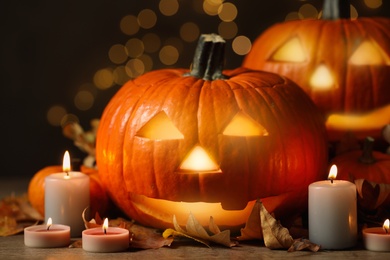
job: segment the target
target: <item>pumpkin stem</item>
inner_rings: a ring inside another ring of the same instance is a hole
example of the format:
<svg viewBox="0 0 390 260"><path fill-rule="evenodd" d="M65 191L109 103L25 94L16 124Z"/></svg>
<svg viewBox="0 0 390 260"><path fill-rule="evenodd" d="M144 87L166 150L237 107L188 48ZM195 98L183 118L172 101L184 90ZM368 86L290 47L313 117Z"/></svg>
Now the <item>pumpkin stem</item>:
<svg viewBox="0 0 390 260"><path fill-rule="evenodd" d="M364 141L363 148L363 152L360 158L359 157L359 162L366 164L372 164L376 162L376 160L373 156L373 151L374 139L371 137L366 137Z"/></svg>
<svg viewBox="0 0 390 260"><path fill-rule="evenodd" d="M186 75L192 76L206 80L226 79L226 78L222 73L224 60L225 40L220 36L216 34L202 34L199 39L197 47L195 52L193 61L192 66L190 72Z"/></svg>
<svg viewBox="0 0 390 260"><path fill-rule="evenodd" d="M350 1L348 0L324 0L323 6L322 17L323 20L331 20L346 19L350 19Z"/></svg>

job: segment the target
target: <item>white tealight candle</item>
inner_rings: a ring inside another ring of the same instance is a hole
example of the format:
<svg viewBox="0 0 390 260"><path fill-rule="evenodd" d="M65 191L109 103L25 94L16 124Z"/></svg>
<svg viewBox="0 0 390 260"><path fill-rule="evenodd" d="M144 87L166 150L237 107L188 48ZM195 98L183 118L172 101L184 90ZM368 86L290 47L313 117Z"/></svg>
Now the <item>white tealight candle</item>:
<svg viewBox="0 0 390 260"><path fill-rule="evenodd" d="M128 249L129 245L129 230L121 228L115 227L108 227L108 221L109 220L105 219L103 226L98 228L87 229L82 232L82 246L85 251L92 252L102 252L100 253L109 252L115 252L124 251Z"/></svg>
<svg viewBox="0 0 390 260"><path fill-rule="evenodd" d="M41 225L31 226L24 229L24 244L29 247L51 248L56 247L64 247L70 245L70 227L65 225L52 224L51 218L49 218L46 225Z"/></svg>
<svg viewBox="0 0 390 260"><path fill-rule="evenodd" d="M337 173L337 168L334 164L330 171L329 180L316 182L309 185L309 201L308 205L309 215L309 240L314 243L321 245L321 249L343 249L355 246L357 241L357 214L356 185L350 182L341 180L335 180Z"/></svg>
<svg viewBox="0 0 390 260"><path fill-rule="evenodd" d="M85 229L82 214L83 210L88 207L90 202L89 198L90 194L89 187L89 176L86 175L80 172L74 172L70 171L70 159L67 151L64 156L63 168L64 172L62 173L55 173L50 175L45 178L45 220L50 217L57 223L68 225L71 227L71 237L81 237L81 231Z"/></svg>
<svg viewBox="0 0 390 260"><path fill-rule="evenodd" d="M363 239L365 248L372 251L379 251L386 252L384 251L390 252L390 240L389 223L389 219L388 219L383 223L383 228L379 227L367 228L362 231L363 235Z"/></svg>

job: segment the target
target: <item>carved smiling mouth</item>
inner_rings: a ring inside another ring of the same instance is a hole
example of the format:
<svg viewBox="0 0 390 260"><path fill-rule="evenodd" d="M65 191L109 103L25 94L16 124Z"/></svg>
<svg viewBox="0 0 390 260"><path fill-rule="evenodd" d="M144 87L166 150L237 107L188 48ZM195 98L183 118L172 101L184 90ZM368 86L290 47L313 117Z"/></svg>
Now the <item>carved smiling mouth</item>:
<svg viewBox="0 0 390 260"><path fill-rule="evenodd" d="M192 202L178 202L149 198L143 195L131 194L131 201L133 202L133 206L139 211L150 216L154 216L159 219L167 223L172 223L173 216L175 215L179 224L183 223L185 224L190 213L197 219L202 226L208 226L210 216L212 216L216 222L218 226L222 227L225 226L235 226L239 227L245 224L250 214L255 203L255 200L248 202L245 208L241 210L225 210L220 203Z"/></svg>
<svg viewBox="0 0 390 260"><path fill-rule="evenodd" d="M333 114L328 117L326 122L326 126L328 130L333 131L348 131L361 132L356 134L358 138L364 138L367 134L367 132L374 131L378 133L370 133L373 134L381 135L381 131L384 126L390 123L390 104L379 108L378 108L370 112L362 114L349 115L343 114Z"/></svg>

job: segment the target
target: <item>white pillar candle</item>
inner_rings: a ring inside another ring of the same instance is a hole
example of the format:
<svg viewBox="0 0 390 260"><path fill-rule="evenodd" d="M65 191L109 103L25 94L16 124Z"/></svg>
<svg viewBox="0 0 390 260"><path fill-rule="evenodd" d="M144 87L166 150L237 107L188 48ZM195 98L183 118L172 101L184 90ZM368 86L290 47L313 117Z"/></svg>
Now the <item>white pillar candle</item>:
<svg viewBox="0 0 390 260"><path fill-rule="evenodd" d="M71 226L71 237L80 237L82 232L85 228L82 216L83 210L89 206L90 201L89 178L90 177L80 172L70 172L65 169L70 169L70 158L66 159L64 155L64 167L65 171L62 173L55 173L50 175L45 178L45 220L47 221L48 217L52 218L53 222ZM69 160L69 166L67 166L67 160Z"/></svg>
<svg viewBox="0 0 390 260"><path fill-rule="evenodd" d="M389 219L387 219L384 224L382 228L380 227L376 227L363 229L362 234L363 232L363 237L364 245L367 250L376 251L385 251L390 252L390 242L389 223Z"/></svg>
<svg viewBox="0 0 390 260"><path fill-rule="evenodd" d="M322 249L343 249L355 246L357 241L357 214L356 185L350 182L341 180L333 180L337 174L337 168L333 166L328 180L316 182L309 185L308 203L309 217L309 241L320 245Z"/></svg>
<svg viewBox="0 0 390 260"><path fill-rule="evenodd" d="M70 227L65 225L60 225L56 224L52 225L49 219L47 225L39 225L27 227L24 230L24 244L29 247L49 248L58 247L67 247L70 243Z"/></svg>
<svg viewBox="0 0 390 260"><path fill-rule="evenodd" d="M92 252L115 252L124 251L128 249L129 245L129 230L123 228L113 227L108 227L108 221L106 218L105 224L101 227L84 230L82 233L82 246L85 251Z"/></svg>

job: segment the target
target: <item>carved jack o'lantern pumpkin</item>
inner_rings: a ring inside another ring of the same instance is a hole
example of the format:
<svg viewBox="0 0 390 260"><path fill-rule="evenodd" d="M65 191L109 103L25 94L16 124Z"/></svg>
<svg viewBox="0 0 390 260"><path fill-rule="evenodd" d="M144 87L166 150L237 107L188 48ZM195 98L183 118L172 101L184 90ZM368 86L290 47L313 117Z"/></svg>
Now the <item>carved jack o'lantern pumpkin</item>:
<svg viewBox="0 0 390 260"><path fill-rule="evenodd" d="M323 117L309 97L292 81L272 73L246 70L242 68L222 73L223 54L225 41L217 35L202 35L195 56L191 71L183 69L166 69L149 72L125 84L107 105L101 119L97 136L96 155L100 176L114 202L129 216L145 225L160 228L172 227L172 219L174 214L179 224L184 226L190 213L204 226L208 226L209 217L213 216L217 225L235 230L246 222L256 199L263 198L264 205L280 219L289 218L307 206L307 184L324 177L327 160L326 132Z"/></svg>
<svg viewBox="0 0 390 260"><path fill-rule="evenodd" d="M269 28L256 39L251 50L246 57L243 63L244 67L269 71L287 76L303 88L328 118L327 125L331 139L338 139L340 135L347 131L352 131L360 138L364 138L368 134L379 138L383 127L390 122L390 26L390 18L362 18L351 20L349 0L325 0L322 17L319 21L311 19L292 21L277 24Z"/></svg>

